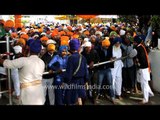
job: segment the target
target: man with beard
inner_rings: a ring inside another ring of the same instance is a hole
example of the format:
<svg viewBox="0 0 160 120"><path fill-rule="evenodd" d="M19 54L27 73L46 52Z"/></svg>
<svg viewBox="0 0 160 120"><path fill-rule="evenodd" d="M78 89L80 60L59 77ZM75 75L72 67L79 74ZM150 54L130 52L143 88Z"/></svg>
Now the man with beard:
<svg viewBox="0 0 160 120"><path fill-rule="evenodd" d="M86 58L87 62L87 63L89 66L88 71L89 69L89 80L88 84L91 85L95 85L97 86L98 75L98 71L97 67L94 67L93 65L99 62L100 59L97 51L90 46L92 46L91 42L87 41L89 42L85 42L84 45L84 49L82 53L82 55ZM97 93L96 89L90 89L89 92L89 97L93 98L92 99L92 102L95 103L96 93Z"/></svg>
<svg viewBox="0 0 160 120"><path fill-rule="evenodd" d="M45 65L44 63L38 56L41 50L41 44L40 40L31 40L29 44L30 52L30 56L28 57L22 57L12 60L8 60L0 59L0 65L2 65L6 68L13 69L18 68L19 70L20 87L21 87L20 99L22 103L22 105L44 105L45 100L43 87L42 84L42 76L44 71Z"/></svg>
<svg viewBox="0 0 160 120"><path fill-rule="evenodd" d="M87 61L86 61L85 57L80 54L79 55L80 45L80 41L77 39L72 39L71 41L70 39L69 45L71 53L70 57L68 59L67 66L66 70L65 81L69 86L69 87L66 91L65 97L68 105L81 105L85 103L82 101L86 99L86 92L85 85L88 81L89 77L87 65Z"/></svg>
<svg viewBox="0 0 160 120"><path fill-rule="evenodd" d="M141 104L145 104L149 102L149 97L154 96L154 94L151 89L148 82L148 81L152 80L150 78L150 65L148 57L148 54L143 44L141 43L144 41L141 36L142 35L137 35L139 36L135 36L134 41L134 43L133 43L137 51L136 62L136 64L139 69L137 71L137 81L140 82L142 91L143 93L143 101L142 99Z"/></svg>

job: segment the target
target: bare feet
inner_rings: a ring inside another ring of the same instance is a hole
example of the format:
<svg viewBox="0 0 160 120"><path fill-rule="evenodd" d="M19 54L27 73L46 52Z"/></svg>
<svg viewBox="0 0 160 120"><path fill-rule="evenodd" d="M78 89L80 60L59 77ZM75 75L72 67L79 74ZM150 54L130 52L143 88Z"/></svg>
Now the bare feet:
<svg viewBox="0 0 160 120"><path fill-rule="evenodd" d="M143 101L139 102L140 105L144 105L148 103L147 101L141 100Z"/></svg>
<svg viewBox="0 0 160 120"><path fill-rule="evenodd" d="M20 98L20 96L16 96L16 99L19 100Z"/></svg>

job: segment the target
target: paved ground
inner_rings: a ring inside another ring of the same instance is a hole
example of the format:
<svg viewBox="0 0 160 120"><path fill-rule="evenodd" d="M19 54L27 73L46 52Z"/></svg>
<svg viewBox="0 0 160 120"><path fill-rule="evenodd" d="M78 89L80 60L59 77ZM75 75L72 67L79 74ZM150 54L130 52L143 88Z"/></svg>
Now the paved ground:
<svg viewBox="0 0 160 120"><path fill-rule="evenodd" d="M116 99L116 101L115 105L141 105L139 104L143 97L141 93L137 94L129 94L122 98L124 99L120 100ZM155 93L155 96L154 96L150 98L150 102L145 105L160 105L160 95L159 93ZM111 103L108 99L102 98L100 99L98 99L95 105L113 105L113 103ZM94 105L89 101L88 100L86 104L89 105Z"/></svg>
<svg viewBox="0 0 160 120"><path fill-rule="evenodd" d="M116 100L116 104L114 105L140 105L139 103L142 99L142 94L140 93L138 94L129 94L122 98L124 99L120 100ZM160 105L160 95L159 93L155 93L155 96L151 97L150 100L150 102L146 105ZM97 100L95 105L113 105L113 103L111 103L108 99L104 98L101 98ZM1 99L0 97L0 105L9 105L9 98L8 100L7 95L3 95ZM88 99L86 102L86 105L93 105ZM13 97L13 105L15 105L15 100Z"/></svg>

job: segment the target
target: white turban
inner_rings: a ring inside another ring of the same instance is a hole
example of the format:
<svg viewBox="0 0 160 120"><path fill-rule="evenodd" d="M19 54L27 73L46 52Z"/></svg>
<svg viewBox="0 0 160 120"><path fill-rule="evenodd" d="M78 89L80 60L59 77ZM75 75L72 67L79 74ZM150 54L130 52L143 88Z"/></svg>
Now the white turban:
<svg viewBox="0 0 160 120"><path fill-rule="evenodd" d="M22 47L18 45L16 46L13 47L13 48L16 54L21 53L22 53Z"/></svg>
<svg viewBox="0 0 160 120"><path fill-rule="evenodd" d="M46 42L47 46L49 44L56 44L56 41L51 39L47 40L47 44Z"/></svg>
<svg viewBox="0 0 160 120"><path fill-rule="evenodd" d="M120 34L121 36L125 35L126 31L121 29L120 32Z"/></svg>
<svg viewBox="0 0 160 120"><path fill-rule="evenodd" d="M84 47L91 47L92 46L91 42L87 41L89 42L85 42L84 45Z"/></svg>

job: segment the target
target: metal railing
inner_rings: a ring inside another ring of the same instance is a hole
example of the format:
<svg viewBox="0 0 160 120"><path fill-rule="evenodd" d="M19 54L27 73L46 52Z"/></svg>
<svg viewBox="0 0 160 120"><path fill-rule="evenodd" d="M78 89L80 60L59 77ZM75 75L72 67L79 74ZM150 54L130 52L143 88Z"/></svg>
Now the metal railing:
<svg viewBox="0 0 160 120"><path fill-rule="evenodd" d="M7 93L8 91L9 99L9 105L12 105L12 99L11 86L11 70L9 69L7 69L7 78L0 78L0 82L4 80L8 80L8 90L3 90L2 92L0 88L0 94ZM7 51L5 52L10 53L10 42L14 42L12 41L10 41L9 38L8 32L6 35L6 41L4 40L5 41L0 41L0 43L6 43L6 47ZM7 55L6 53L7 59L10 59L10 55ZM1 84L0 86L1 88Z"/></svg>
<svg viewBox="0 0 160 120"><path fill-rule="evenodd" d="M111 63L118 60L122 60L127 58L129 56L126 56L118 58L111 60L107 61L94 64L93 67L99 66L102 65L109 63ZM49 74L49 72L44 72L43 75ZM66 70L67 69L62 69L62 72L65 72ZM53 71L53 74L57 72L55 71ZM87 66L88 68L90 67L88 66Z"/></svg>

